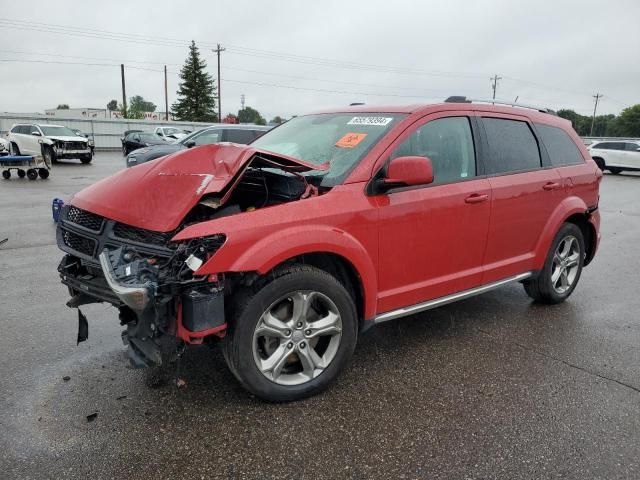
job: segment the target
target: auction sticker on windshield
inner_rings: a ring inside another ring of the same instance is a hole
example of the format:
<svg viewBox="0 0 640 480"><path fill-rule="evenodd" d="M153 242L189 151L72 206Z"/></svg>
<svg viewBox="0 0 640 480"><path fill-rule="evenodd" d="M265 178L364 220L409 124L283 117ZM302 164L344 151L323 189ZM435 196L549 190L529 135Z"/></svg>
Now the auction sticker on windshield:
<svg viewBox="0 0 640 480"><path fill-rule="evenodd" d="M357 146L367 135L366 133L347 133L336 142L335 146L343 148L353 148Z"/></svg>
<svg viewBox="0 0 640 480"><path fill-rule="evenodd" d="M346 124L351 125L362 125L381 126L385 126L390 123L394 119L389 117L369 116L364 117L354 117Z"/></svg>

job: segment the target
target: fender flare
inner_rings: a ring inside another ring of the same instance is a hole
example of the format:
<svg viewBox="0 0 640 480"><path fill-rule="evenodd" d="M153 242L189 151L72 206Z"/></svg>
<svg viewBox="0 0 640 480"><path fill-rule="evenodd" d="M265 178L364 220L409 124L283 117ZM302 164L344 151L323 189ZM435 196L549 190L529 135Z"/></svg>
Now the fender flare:
<svg viewBox="0 0 640 480"><path fill-rule="evenodd" d="M582 214L586 215L588 208L585 202L580 198L576 196L571 196L563 200L556 208L548 219L539 238L535 248L535 266L536 270L541 270L544 266L545 261L550 247L561 225L570 217L575 214Z"/></svg>
<svg viewBox="0 0 640 480"><path fill-rule="evenodd" d="M238 255L237 250L233 248L233 237L229 238L222 248L195 273L199 275L227 272L247 272L254 271L264 275L280 264L289 259L303 254L318 253L328 253L335 254L351 264L360 278L364 303L363 307L365 319L375 316L377 297L377 277L375 265L366 249L355 237L338 228L318 225L306 225L287 228L270 234L255 243Z"/></svg>

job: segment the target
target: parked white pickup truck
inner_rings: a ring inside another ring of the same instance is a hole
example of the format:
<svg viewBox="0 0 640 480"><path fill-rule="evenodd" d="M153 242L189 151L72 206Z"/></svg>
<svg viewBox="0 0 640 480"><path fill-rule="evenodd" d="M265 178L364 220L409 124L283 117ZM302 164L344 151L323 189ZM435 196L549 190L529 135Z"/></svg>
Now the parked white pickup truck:
<svg viewBox="0 0 640 480"><path fill-rule="evenodd" d="M172 142L176 140L180 139L186 136L188 134L185 131L174 127L156 127L154 131L157 135L161 137L168 142Z"/></svg>

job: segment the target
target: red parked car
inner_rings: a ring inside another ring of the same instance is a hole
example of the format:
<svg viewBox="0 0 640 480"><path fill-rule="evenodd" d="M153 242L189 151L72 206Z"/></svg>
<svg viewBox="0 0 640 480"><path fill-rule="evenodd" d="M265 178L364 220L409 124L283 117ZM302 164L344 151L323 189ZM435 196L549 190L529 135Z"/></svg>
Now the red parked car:
<svg viewBox="0 0 640 480"><path fill-rule="evenodd" d="M169 363L183 345L220 340L230 370L251 393L271 401L288 401L314 394L333 381L353 353L359 333L375 324L409 315L519 281L528 295L538 302L553 304L564 301L575 289L584 266L593 259L599 243L598 189L602 174L569 123L547 111L476 103L456 98L443 104L377 108L358 106L294 118L248 145L218 144L189 149L120 172L78 193L64 210L57 232L59 247L67 253L58 268L63 282L70 288L70 307L105 301L118 308L129 355L136 366ZM79 341L87 337L86 320L80 311Z"/></svg>

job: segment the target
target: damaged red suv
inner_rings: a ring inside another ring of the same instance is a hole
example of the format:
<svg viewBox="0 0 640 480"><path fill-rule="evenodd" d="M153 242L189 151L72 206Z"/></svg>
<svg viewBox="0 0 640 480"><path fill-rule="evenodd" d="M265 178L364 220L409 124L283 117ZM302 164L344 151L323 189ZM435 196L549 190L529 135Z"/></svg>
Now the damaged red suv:
<svg viewBox="0 0 640 480"><path fill-rule="evenodd" d="M517 281L535 301L553 304L564 301L575 289L584 266L593 259L599 240L598 192L601 173L568 122L544 110L474 103L458 97L438 105L375 108L360 106L296 117L247 146L224 143L186 150L120 172L78 193L64 210L57 233L59 247L66 252L58 270L72 297L67 304L76 309L87 303L105 302L117 307L124 330L122 336L133 364L141 367L170 363L183 345L220 341L230 370L248 391L268 401L288 401L314 394L333 381L352 355L359 334L375 324L420 312ZM80 311L79 341L86 337L86 320Z"/></svg>

